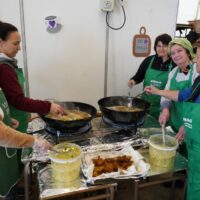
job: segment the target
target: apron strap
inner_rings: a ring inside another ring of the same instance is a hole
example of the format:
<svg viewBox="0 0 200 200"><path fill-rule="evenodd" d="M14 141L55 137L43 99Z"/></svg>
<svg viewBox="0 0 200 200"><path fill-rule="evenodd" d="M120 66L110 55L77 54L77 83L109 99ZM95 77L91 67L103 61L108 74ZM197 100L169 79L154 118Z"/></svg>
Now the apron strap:
<svg viewBox="0 0 200 200"><path fill-rule="evenodd" d="M15 69L18 68L18 67L14 61L4 60L6 61L1 60L3 61L0 61L0 64L6 64Z"/></svg>
<svg viewBox="0 0 200 200"><path fill-rule="evenodd" d="M0 61L0 64L6 64L10 66L10 67L14 69L15 73L16 73L16 69L18 69L18 67L14 61L7 60L3 61L4 60ZM17 75L18 74L16 74L16 75Z"/></svg>
<svg viewBox="0 0 200 200"><path fill-rule="evenodd" d="M171 71L173 66L172 62L171 60L169 66L168 71L170 72Z"/></svg>
<svg viewBox="0 0 200 200"><path fill-rule="evenodd" d="M151 68L154 60L155 58L155 56L153 56L149 64L150 69Z"/></svg>

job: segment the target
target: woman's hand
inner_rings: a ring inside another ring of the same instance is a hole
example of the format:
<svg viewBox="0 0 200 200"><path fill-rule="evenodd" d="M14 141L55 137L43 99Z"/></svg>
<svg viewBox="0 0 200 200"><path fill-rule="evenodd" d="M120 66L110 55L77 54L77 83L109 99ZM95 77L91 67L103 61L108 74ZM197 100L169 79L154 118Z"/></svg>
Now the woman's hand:
<svg viewBox="0 0 200 200"><path fill-rule="evenodd" d="M48 141L44 139L39 137L35 137L35 141L33 147L34 150L39 153L42 154L46 152L48 152L46 151L52 147L52 146Z"/></svg>
<svg viewBox="0 0 200 200"><path fill-rule="evenodd" d="M179 129L178 133L176 134L176 138L179 143L179 145L180 143L181 145L184 140L185 136L185 131L184 126L181 126Z"/></svg>
<svg viewBox="0 0 200 200"><path fill-rule="evenodd" d="M159 95L159 92L160 90L153 86L146 86L144 89L144 91L148 94L152 94Z"/></svg>
<svg viewBox="0 0 200 200"><path fill-rule="evenodd" d="M12 128L16 129L19 125L19 123L16 119L12 118L11 119Z"/></svg>
<svg viewBox="0 0 200 200"><path fill-rule="evenodd" d="M136 82L132 79L131 78L128 82L128 85L131 89L135 84L136 86Z"/></svg>
<svg viewBox="0 0 200 200"><path fill-rule="evenodd" d="M160 114L159 118L159 122L161 126L166 126L167 121L168 121L170 116L170 112L168 108L164 108L162 112Z"/></svg>
<svg viewBox="0 0 200 200"><path fill-rule="evenodd" d="M66 114L66 113L63 107L58 104L54 103L51 103L50 113L53 114L63 114L61 115L65 114Z"/></svg>

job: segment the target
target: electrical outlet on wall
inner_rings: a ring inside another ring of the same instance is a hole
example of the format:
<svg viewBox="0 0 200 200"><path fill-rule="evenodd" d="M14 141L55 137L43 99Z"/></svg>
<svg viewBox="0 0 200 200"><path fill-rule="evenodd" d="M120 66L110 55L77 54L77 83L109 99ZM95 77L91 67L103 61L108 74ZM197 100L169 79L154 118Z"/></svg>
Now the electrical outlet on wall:
<svg viewBox="0 0 200 200"><path fill-rule="evenodd" d="M101 10L104 11L108 12L113 11L114 7L114 4L115 0L100 0L101 2Z"/></svg>

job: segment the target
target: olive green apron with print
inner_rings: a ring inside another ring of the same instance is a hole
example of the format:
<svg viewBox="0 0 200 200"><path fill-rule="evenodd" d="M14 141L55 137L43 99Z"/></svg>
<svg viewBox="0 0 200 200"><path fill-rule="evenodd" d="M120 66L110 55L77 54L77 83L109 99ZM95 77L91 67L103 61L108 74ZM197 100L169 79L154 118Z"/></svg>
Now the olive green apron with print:
<svg viewBox="0 0 200 200"><path fill-rule="evenodd" d="M171 62L168 68L168 71L163 71L155 69L152 68L152 64L155 58L155 57L156 56L152 57L151 61L147 69L145 76L143 85L143 89L147 86L152 85L162 90L163 89L164 89L167 82L169 72L171 71L172 66ZM142 98L152 104L151 105L151 106L149 114L153 116L154 116L157 120L160 113L160 96L151 94L152 95L148 95L145 93L143 93Z"/></svg>
<svg viewBox="0 0 200 200"><path fill-rule="evenodd" d="M19 123L19 125L17 129L18 131L25 132L27 131L28 123L28 113L24 111L19 110L13 106L9 104L10 113L12 118L16 119ZM24 93L24 91L25 80L22 69L17 67L15 64L6 60L1 60L0 63L4 63L8 65L14 69L19 83Z"/></svg>
<svg viewBox="0 0 200 200"><path fill-rule="evenodd" d="M183 125L182 118L183 104L179 102L172 101L172 105L170 109L170 118L169 123L173 130L177 133L180 127L181 126ZM170 86L170 90L183 90L187 88L191 87L192 83L193 67L192 63L190 66L189 77L189 79L184 81L178 82L176 81L176 77L178 73L179 68L177 70L174 74L174 75L171 80ZM184 156L187 158L187 152L186 145L183 141L183 143L179 148L179 152Z"/></svg>
<svg viewBox="0 0 200 200"><path fill-rule="evenodd" d="M14 185L16 184L20 177L21 173L21 171L18 164L17 149L13 148L8 148L0 147L0 196L5 196ZM4 120L3 120L5 124L11 126L11 120L9 111L9 107L7 103L6 99L1 89L0 90L0 106L2 109L4 113Z"/></svg>
<svg viewBox="0 0 200 200"><path fill-rule="evenodd" d="M19 121L19 127L17 129L18 131L25 132L27 131L28 123L28 113L17 109L11 105L9 103L9 105L11 116ZM14 68L18 79L18 81L23 91L24 91L25 78L24 77L23 72L21 68Z"/></svg>
<svg viewBox="0 0 200 200"><path fill-rule="evenodd" d="M13 118L19 121L19 126L17 128L18 131L25 133L27 132L28 122L28 113L17 109L11 105L9 104L10 113L12 117ZM24 91L25 78L24 77L23 72L21 68L15 68L13 67L15 70L18 80L19 83L23 91ZM17 150L18 162L18 166L22 171L23 167L23 163L21 161L22 150L20 149Z"/></svg>
<svg viewBox="0 0 200 200"><path fill-rule="evenodd" d="M199 116L200 110L200 104L198 103L192 103L187 102L183 103L183 121L185 129L186 135L185 141L187 145L188 155L188 169L189 167L188 179L187 186L188 184L187 193L187 200L199 200L200 198L200 124L200 120Z"/></svg>

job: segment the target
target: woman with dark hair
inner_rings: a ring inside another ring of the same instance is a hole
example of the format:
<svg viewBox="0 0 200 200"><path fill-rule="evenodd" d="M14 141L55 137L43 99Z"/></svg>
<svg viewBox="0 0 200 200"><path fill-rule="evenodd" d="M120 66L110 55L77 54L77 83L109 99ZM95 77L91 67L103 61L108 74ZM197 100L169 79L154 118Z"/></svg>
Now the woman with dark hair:
<svg viewBox="0 0 200 200"><path fill-rule="evenodd" d="M168 45L169 43L172 39L170 35L166 34L163 34L156 37L154 44L154 49L156 53L157 54L148 57L144 59L135 75L128 81L128 85L131 89L134 85L141 83L143 80L143 88L145 88L145 86L152 85L156 86L160 89L164 89L167 82L168 75L169 73L175 66L168 54ZM153 116L158 119L158 118L160 111L160 97L152 94L152 95L147 96L145 93L141 95L143 99L151 103L151 108L149 113Z"/></svg>
<svg viewBox="0 0 200 200"><path fill-rule="evenodd" d="M40 113L44 114L51 113L59 113L64 114L64 109L59 105L48 101L36 100L26 97L25 98L24 88L25 78L22 69L18 67L15 57L19 50L20 50L20 46L21 38L17 28L11 24L2 22L0 22L0 87L4 93L8 102L10 110L11 116L19 121L19 126L17 130L24 132L26 132L27 127L28 123L28 112L35 113Z"/></svg>
<svg viewBox="0 0 200 200"><path fill-rule="evenodd" d="M13 118L17 119L19 122L19 127L16 129L21 132L26 133L27 128L28 124L28 112L45 114L50 113L57 113L64 114L65 112L63 108L59 105L48 101L37 100L26 97L24 93L24 82L25 80L22 69L18 67L15 57L20 49L21 38L17 28L11 24L2 22L0 20L0 87L4 95L0 94L0 106L5 109L5 113ZM19 179L21 175L22 170L21 155L21 151L15 148L6 148L0 147L0 196L9 196L9 189L16 184ZM5 121L5 125L11 126L11 121L8 116ZM10 197L5 199L15 199L11 193L12 198Z"/></svg>

